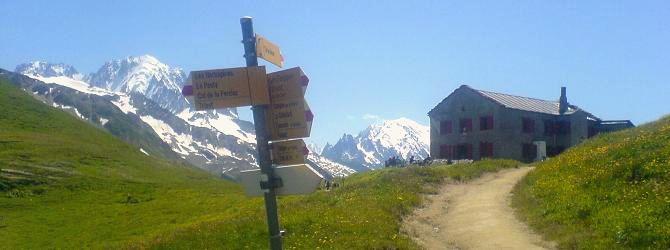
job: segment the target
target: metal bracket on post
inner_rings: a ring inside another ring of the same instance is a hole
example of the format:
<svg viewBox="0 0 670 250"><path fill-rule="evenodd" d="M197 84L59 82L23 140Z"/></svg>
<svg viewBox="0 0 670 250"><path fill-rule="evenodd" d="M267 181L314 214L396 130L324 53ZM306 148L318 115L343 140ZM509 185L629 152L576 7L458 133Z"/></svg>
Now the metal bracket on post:
<svg viewBox="0 0 670 250"><path fill-rule="evenodd" d="M271 178L267 181L261 181L260 184L261 189L276 189L282 187L283 185L282 179L278 177L274 177L276 178Z"/></svg>

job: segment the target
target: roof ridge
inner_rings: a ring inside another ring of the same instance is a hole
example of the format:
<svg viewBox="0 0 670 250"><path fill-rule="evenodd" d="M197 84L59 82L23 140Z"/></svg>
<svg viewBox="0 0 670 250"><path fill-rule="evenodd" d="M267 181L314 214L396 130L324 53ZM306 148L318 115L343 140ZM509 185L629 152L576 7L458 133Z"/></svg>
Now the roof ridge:
<svg viewBox="0 0 670 250"><path fill-rule="evenodd" d="M479 92L483 92L497 94L509 96L514 97L530 99L541 101L554 103L558 103L558 101L554 101L541 99L532 97L529 97L517 95L503 93L490 91L483 90L471 88L474 90Z"/></svg>

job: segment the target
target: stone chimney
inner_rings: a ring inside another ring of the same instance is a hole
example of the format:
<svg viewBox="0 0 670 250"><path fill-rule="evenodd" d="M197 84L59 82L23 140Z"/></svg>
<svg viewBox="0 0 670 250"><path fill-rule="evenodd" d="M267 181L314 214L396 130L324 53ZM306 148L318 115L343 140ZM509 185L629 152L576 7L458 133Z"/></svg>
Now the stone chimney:
<svg viewBox="0 0 670 250"><path fill-rule="evenodd" d="M561 87L561 95L559 101L559 114L563 115L567 110L568 108L568 103L566 95L566 87Z"/></svg>

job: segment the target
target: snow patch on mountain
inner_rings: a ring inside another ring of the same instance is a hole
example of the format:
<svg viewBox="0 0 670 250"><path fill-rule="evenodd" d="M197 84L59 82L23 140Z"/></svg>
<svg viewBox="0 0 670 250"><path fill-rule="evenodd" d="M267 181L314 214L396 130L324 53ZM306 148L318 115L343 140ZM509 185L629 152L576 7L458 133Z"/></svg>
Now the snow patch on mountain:
<svg viewBox="0 0 670 250"><path fill-rule="evenodd" d="M20 72L25 75L29 75L47 77L56 77L63 76L74 79L81 80L84 76L77 71L73 66L61 63L50 63L42 61L33 61L33 62L21 64L16 67L15 72Z"/></svg>
<svg viewBox="0 0 670 250"><path fill-rule="evenodd" d="M233 177L241 170L257 168L255 154L256 140L253 124L239 119L235 109L224 109L208 111L195 111L181 93L181 87L185 84L186 75L182 69L168 66L152 56L145 55L110 61L106 63L95 73L85 76L76 71L72 66L61 64L52 64L44 62L32 62L17 66L17 72L43 82L56 84L70 88L80 92L104 97L123 112L139 122L145 123L149 127L182 158L199 167L218 174L223 174ZM315 150L308 158L331 176L345 176L356 171L343 165L329 160L318 154L319 150ZM95 122L105 126L111 120L100 117ZM69 110L81 118L86 119L76 110ZM67 110L69 108L55 103L58 108Z"/></svg>
<svg viewBox="0 0 670 250"><path fill-rule="evenodd" d="M122 93L129 94L134 92L142 94L162 107L175 113L190 108L188 102L181 94L181 89L186 79L186 73L180 68L172 68L150 55L142 55L144 56L131 57L107 62L95 73L88 76L86 80L93 86L101 88L118 93Z"/></svg>
<svg viewBox="0 0 670 250"><path fill-rule="evenodd" d="M230 135L237 137L239 141L251 144L256 144L256 139L254 131L244 130L237 121L239 121L236 116L221 115L212 111L194 111L185 110L176 115L194 126L208 128Z"/></svg>
<svg viewBox="0 0 670 250"><path fill-rule="evenodd" d="M382 166L387 159L394 156L407 159L413 156L418 159L427 157L429 153L429 144L430 136L429 127L419 124L411 119L404 118L393 120L388 120L381 123L372 125L361 132L355 137L351 135L346 134L334 145L327 144L323 150L323 155L329 159L342 164L352 167L357 170L362 171Z"/></svg>

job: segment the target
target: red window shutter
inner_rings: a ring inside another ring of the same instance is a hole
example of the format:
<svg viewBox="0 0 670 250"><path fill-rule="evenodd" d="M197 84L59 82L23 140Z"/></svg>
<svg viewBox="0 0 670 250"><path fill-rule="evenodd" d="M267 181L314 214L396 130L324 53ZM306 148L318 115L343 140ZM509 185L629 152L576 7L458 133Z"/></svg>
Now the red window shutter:
<svg viewBox="0 0 670 250"><path fill-rule="evenodd" d="M473 154L472 150L473 152L472 144L466 144L467 152L467 159L473 159L472 154L473 156Z"/></svg>
<svg viewBox="0 0 670 250"><path fill-rule="evenodd" d="M526 133L534 133L535 124L534 120L533 120L529 118L523 118L522 121L523 132Z"/></svg>
<svg viewBox="0 0 670 250"><path fill-rule="evenodd" d="M450 120L440 121L440 134L447 134L452 133L452 123Z"/></svg>
<svg viewBox="0 0 670 250"><path fill-rule="evenodd" d="M488 116L487 119L487 128L489 129L493 129L494 125L493 127L493 116Z"/></svg>
<svg viewBox="0 0 670 250"><path fill-rule="evenodd" d="M480 142L479 145L480 158L484 158L487 157L487 143L483 142Z"/></svg>

